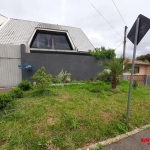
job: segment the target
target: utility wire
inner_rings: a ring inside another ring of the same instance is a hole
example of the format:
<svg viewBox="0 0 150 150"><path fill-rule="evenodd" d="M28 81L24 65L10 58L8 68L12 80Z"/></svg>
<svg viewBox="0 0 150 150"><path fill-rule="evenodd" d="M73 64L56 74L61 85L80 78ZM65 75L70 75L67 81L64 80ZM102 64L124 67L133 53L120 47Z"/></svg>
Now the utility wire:
<svg viewBox="0 0 150 150"><path fill-rule="evenodd" d="M115 0L112 0L112 1L118 12L123 21L126 27L126 25L125 20L123 18L121 14L114 1Z"/></svg>
<svg viewBox="0 0 150 150"><path fill-rule="evenodd" d="M115 49L115 50L119 48L123 43L122 41L122 43L118 45Z"/></svg>
<svg viewBox="0 0 150 150"><path fill-rule="evenodd" d="M95 6L88 0L89 2L92 6L99 14L111 27L111 28L115 30L115 32L123 38L123 36L110 24L108 20L106 20L106 19Z"/></svg>

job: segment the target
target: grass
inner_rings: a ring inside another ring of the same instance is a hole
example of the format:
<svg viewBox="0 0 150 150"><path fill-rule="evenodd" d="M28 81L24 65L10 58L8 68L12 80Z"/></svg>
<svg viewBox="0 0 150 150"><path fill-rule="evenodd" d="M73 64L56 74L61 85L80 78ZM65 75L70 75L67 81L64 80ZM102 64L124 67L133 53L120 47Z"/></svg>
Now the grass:
<svg viewBox="0 0 150 150"><path fill-rule="evenodd" d="M89 145L93 143L107 139L126 132L138 127L145 125L150 123L150 88L142 86L140 86L133 90L130 113L129 123L127 126L125 123L125 118L129 83L122 81L117 90L110 90L110 85L102 82L96 83L90 83L74 85L70 85L62 87L54 87L54 86L50 88L51 92L50 95L43 96L39 94L34 90L25 93L24 98L18 99L9 104L7 108L0 112L0 149L3 150L46 150L51 148L58 147L62 150L72 150ZM92 91L99 91L97 92L90 92Z"/></svg>

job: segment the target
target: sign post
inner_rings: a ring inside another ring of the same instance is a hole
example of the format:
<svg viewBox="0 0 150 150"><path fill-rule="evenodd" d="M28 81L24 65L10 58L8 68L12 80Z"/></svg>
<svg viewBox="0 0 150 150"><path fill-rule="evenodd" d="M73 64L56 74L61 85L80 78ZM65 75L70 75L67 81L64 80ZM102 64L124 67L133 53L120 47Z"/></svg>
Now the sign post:
<svg viewBox="0 0 150 150"><path fill-rule="evenodd" d="M127 36L128 38L134 45L133 57L132 62L132 70L130 79L130 83L128 95L127 109L126 112L126 122L127 124L129 119L130 105L132 90L133 78L134 70L135 62L136 52L136 48L139 43L148 31L150 28L150 19L140 14L136 20Z"/></svg>
<svg viewBox="0 0 150 150"><path fill-rule="evenodd" d="M135 37L134 46L133 56L132 63L132 70L130 78L130 83L128 95L127 111L126 114L126 123L128 123L129 114L130 108L130 102L132 90L133 78L134 70L135 62L136 50L137 44L138 34L139 30L138 32L139 28L139 24L140 18L137 18L136 23L136 25Z"/></svg>

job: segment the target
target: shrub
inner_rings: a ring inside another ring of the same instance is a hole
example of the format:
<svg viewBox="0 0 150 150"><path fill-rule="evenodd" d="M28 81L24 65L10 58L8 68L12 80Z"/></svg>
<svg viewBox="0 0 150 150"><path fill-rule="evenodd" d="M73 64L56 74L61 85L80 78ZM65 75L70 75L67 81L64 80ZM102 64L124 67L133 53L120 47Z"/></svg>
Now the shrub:
<svg viewBox="0 0 150 150"><path fill-rule="evenodd" d="M111 82L111 79L110 70L107 69L103 71L98 74L97 73L96 80L98 80L106 82Z"/></svg>
<svg viewBox="0 0 150 150"><path fill-rule="evenodd" d="M68 72L66 76L65 74L64 81L66 83L70 83L71 81L71 74L69 73Z"/></svg>
<svg viewBox="0 0 150 150"><path fill-rule="evenodd" d="M89 54L92 56L96 57L97 58L106 58L111 59L115 57L116 56L115 51L114 49L107 49L104 47L100 47L102 48L96 48L93 50L89 50Z"/></svg>
<svg viewBox="0 0 150 150"><path fill-rule="evenodd" d="M61 72L55 77L61 79L62 82L64 78L67 74L67 71L63 71L63 70L62 68Z"/></svg>
<svg viewBox="0 0 150 150"><path fill-rule="evenodd" d="M31 83L30 82L25 80L25 81L20 82L18 85L18 87L24 91L27 91L31 89L32 87Z"/></svg>
<svg viewBox="0 0 150 150"><path fill-rule="evenodd" d="M49 87L52 82L52 78L51 74L46 74L46 71L44 66L41 67L41 68L37 70L37 71L33 76L32 78L36 83L37 88L41 91L43 91L47 88Z"/></svg>
<svg viewBox="0 0 150 150"><path fill-rule="evenodd" d="M19 88L15 88L9 91L9 95L13 98L22 98L23 96L23 90Z"/></svg>
<svg viewBox="0 0 150 150"><path fill-rule="evenodd" d="M134 89L135 87L135 90L138 86L138 81L136 80L134 80L132 85Z"/></svg>
<svg viewBox="0 0 150 150"><path fill-rule="evenodd" d="M56 77L54 78L53 79L53 83L62 83L62 80L60 78Z"/></svg>
<svg viewBox="0 0 150 150"><path fill-rule="evenodd" d="M6 94L0 93L0 109L2 109L7 106L8 103L11 102L12 99L10 95L8 94Z"/></svg>
<svg viewBox="0 0 150 150"><path fill-rule="evenodd" d="M53 79L54 81L53 81L54 83L61 83L61 82L68 83L71 82L71 74L70 73L67 73L67 71L63 71L63 69L61 71L56 77ZM61 81L61 82L60 82Z"/></svg>

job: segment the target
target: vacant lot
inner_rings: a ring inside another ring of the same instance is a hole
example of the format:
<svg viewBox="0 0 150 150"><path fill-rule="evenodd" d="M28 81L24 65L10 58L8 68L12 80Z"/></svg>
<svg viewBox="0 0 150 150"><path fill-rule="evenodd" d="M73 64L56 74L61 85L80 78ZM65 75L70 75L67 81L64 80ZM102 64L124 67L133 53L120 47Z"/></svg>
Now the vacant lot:
<svg viewBox="0 0 150 150"><path fill-rule="evenodd" d="M70 85L62 87L60 86L50 88L51 92L50 95L46 95L44 96L39 94L34 90L24 93L24 98L15 100L4 110L0 112L0 149L5 150L44 150L53 149L53 147L58 147L62 150L73 150L77 148L81 147L121 134L140 126L145 125L150 123L150 88L142 86L137 87L137 89L133 89L132 99L131 104L129 125L127 127L125 124L125 117L127 101L128 89L129 83L125 82L121 82L117 90L114 91L110 90L110 85L100 82L98 83L89 83L78 85Z"/></svg>

